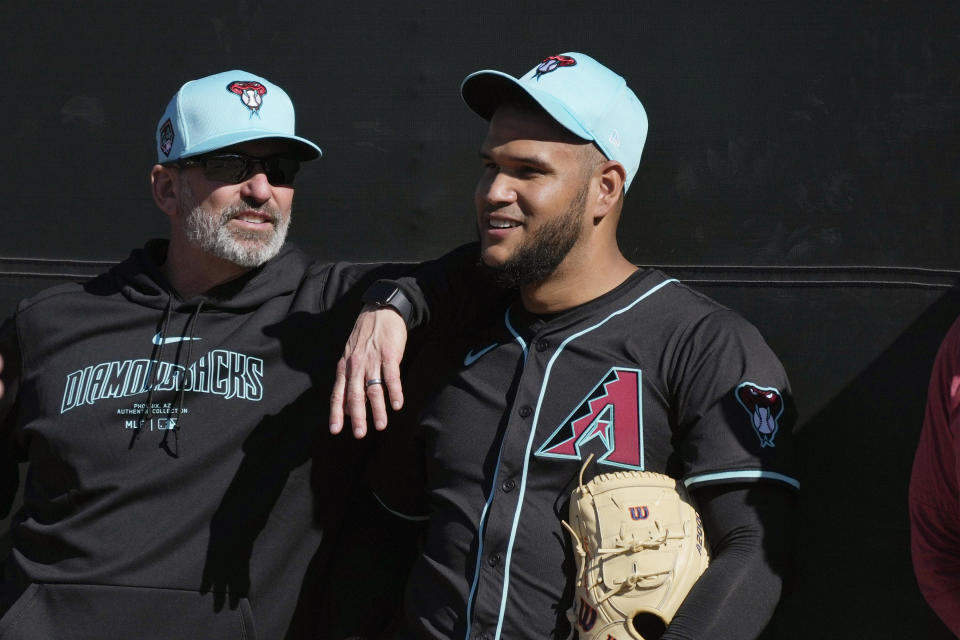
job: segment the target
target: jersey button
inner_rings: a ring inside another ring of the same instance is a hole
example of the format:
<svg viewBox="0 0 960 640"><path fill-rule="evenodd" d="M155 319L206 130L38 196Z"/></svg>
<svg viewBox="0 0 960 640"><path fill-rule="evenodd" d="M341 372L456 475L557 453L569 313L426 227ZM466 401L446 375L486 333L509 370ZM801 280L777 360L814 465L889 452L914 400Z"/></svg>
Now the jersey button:
<svg viewBox="0 0 960 640"><path fill-rule="evenodd" d="M499 565L502 560L502 555L498 552L491 555L488 559L488 563L491 567L495 567Z"/></svg>
<svg viewBox="0 0 960 640"><path fill-rule="evenodd" d="M519 413L520 417L525 418L529 417L533 412L532 408L528 405L524 405L519 409Z"/></svg>
<svg viewBox="0 0 960 640"><path fill-rule="evenodd" d="M546 350L550 347L550 342L546 339L542 339L536 342L535 347L537 351L542 352Z"/></svg>
<svg viewBox="0 0 960 640"><path fill-rule="evenodd" d="M515 481L513 479L509 479L504 481L502 485L502 490L508 493L515 489L516 485Z"/></svg>

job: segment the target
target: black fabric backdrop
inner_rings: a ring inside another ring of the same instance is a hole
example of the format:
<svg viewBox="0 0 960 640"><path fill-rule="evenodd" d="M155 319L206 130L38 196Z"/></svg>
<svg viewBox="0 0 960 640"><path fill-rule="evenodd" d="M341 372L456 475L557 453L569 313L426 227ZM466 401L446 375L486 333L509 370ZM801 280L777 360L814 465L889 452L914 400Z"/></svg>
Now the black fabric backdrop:
<svg viewBox="0 0 960 640"><path fill-rule="evenodd" d="M187 79L227 69L244 69L267 77L287 89L297 106L299 132L320 144L325 157L306 167L298 184L292 239L311 252L329 260L420 260L473 238L472 193L484 123L461 104L457 88L465 74L483 67L523 73L546 55L571 50L587 52L624 75L648 109L650 133L641 168L627 199L620 240L626 255L638 264L656 265L694 284L755 322L784 361L796 390L804 468L798 580L764 638L951 637L921 600L909 565L906 490L933 353L959 310L960 239L960 6L955 2L838 1L642 2L410 2L273 3L247 0L155 4L79 1L55 3L9 0L1 6L0 68L4 85L0 130L6 151L0 175L4 198L0 240L0 311L12 312L17 300L51 283L92 275L150 237L166 234L166 220L149 198L147 175L153 160L153 130L169 97Z"/></svg>

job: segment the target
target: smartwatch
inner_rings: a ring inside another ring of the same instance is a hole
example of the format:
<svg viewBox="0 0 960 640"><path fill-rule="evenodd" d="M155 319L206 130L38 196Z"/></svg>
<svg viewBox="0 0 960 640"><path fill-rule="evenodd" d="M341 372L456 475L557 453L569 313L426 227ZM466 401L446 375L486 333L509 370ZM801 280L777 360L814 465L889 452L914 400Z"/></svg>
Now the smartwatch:
<svg viewBox="0 0 960 640"><path fill-rule="evenodd" d="M363 294L361 298L362 303L372 304L378 307L390 307L399 313L406 323L409 323L410 317L412 313L412 304L401 289L394 282L381 280L371 285Z"/></svg>

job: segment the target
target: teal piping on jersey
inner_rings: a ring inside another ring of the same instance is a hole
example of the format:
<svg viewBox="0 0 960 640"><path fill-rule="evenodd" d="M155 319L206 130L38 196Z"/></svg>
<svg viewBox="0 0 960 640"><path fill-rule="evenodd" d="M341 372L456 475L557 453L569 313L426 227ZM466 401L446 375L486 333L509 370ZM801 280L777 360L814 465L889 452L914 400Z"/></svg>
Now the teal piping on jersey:
<svg viewBox="0 0 960 640"><path fill-rule="evenodd" d="M391 508L376 494L376 492L371 491L371 492L379 504L389 513L399 518L409 521L421 522L429 520L429 516L415 516L402 513Z"/></svg>
<svg viewBox="0 0 960 640"><path fill-rule="evenodd" d="M537 403L527 444L525 454L517 506L507 548L501 603L498 622L494 640L500 640L505 616L509 588L512 553L521 513L524 499L533 442L545 392L553 366L559 356L570 342L602 326L614 317L626 312L651 295L670 283L678 283L677 279L668 279L652 288L624 307L612 313L596 324L570 336L562 342L547 364Z"/></svg>
<svg viewBox="0 0 960 640"><path fill-rule="evenodd" d="M759 470L740 470L736 471L719 472L692 476L684 480L684 485L688 488L697 484L720 481L744 479L768 479L783 482L799 490L800 486L799 481L789 476L774 472Z"/></svg>
<svg viewBox="0 0 960 640"><path fill-rule="evenodd" d="M465 639L470 640L472 624L472 608L479 579L481 562L483 555L483 541L487 515L498 485L497 479L499 472L505 438L502 438L490 493L482 511L478 533L478 546L473 580L468 597L466 617L466 628ZM528 354L528 346L510 322L509 316L512 305L504 313L504 321L507 328L521 347L524 365Z"/></svg>

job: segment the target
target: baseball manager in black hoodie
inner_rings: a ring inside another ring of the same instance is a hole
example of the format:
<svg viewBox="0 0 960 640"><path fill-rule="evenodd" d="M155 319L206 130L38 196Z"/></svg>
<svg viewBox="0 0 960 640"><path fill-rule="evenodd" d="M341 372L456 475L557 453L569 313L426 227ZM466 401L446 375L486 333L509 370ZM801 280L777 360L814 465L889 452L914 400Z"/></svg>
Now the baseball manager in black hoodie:
<svg viewBox="0 0 960 640"><path fill-rule="evenodd" d="M0 591L0 639L265 639L328 637L313 613L324 600L321 577L346 494L322 489L349 480L361 447L352 439L330 438L324 424L333 372L361 300L393 306L374 313L403 315L412 326L423 311L418 292L366 290L375 279L399 276L404 266L318 264L285 242L299 163L319 157L319 147L294 133L294 108L285 91L267 80L243 71L229 71L185 83L170 102L156 129L157 164L150 171L154 201L170 220L170 240L151 240L112 270L85 283L56 286L22 302L0 329L0 353L4 358L0 391L0 514L8 514L18 485L18 463L29 461L24 502L11 527L12 550L4 563ZM367 387L378 402L372 418L379 427L385 419L383 387L374 378ZM370 344L390 344L390 335L374 335ZM394 377L386 362L382 378Z"/></svg>

